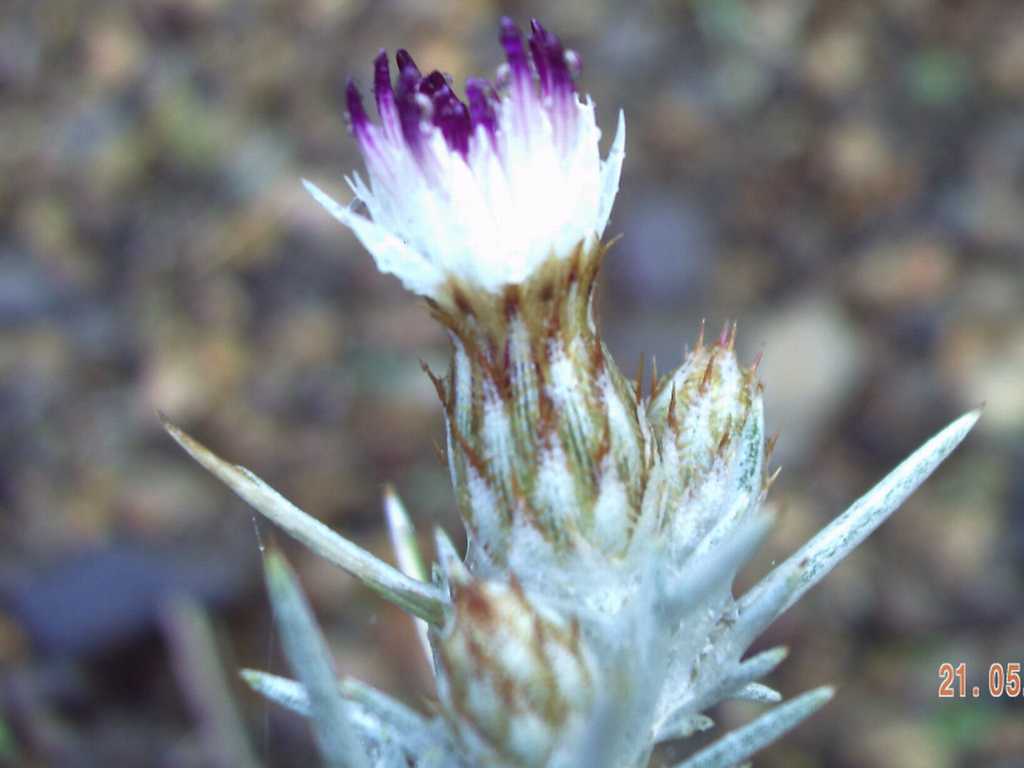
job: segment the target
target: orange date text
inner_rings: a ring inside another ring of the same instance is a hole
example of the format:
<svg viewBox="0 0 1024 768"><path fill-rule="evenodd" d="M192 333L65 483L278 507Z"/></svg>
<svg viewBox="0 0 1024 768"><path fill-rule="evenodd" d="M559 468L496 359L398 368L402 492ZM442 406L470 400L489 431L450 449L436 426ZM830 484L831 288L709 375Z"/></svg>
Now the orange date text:
<svg viewBox="0 0 1024 768"><path fill-rule="evenodd" d="M989 697L998 698L1004 697L1011 698L1020 697L1024 688L1024 678L1022 678L1022 664L1018 662L1001 663L997 662L989 665L986 690ZM984 691L981 685L968 686L968 678L967 663L961 662L956 664L945 662L938 667L938 698L979 698Z"/></svg>

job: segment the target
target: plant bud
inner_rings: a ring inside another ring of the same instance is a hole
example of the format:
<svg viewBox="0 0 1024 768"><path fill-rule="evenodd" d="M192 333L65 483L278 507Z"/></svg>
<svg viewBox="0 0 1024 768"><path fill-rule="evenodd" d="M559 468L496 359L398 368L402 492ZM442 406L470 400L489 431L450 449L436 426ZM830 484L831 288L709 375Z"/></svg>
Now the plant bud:
<svg viewBox="0 0 1024 768"><path fill-rule="evenodd" d="M609 556L626 551L643 491L649 460L646 421L635 394L605 350L592 318L593 287L604 250L600 245L587 250L581 245L567 258L552 257L521 284L507 284L500 296L450 282L442 299L430 300L435 315L450 332L454 350L448 377L434 381L446 411L448 459L460 509L470 531L472 558L503 567L521 536L537 541L558 557L588 545Z"/></svg>
<svg viewBox="0 0 1024 768"><path fill-rule="evenodd" d="M514 578L509 584L477 581L453 585L454 609L450 624L436 644L442 674L439 688L445 713L458 740L473 765L515 766L519 768L543 766L590 711L595 699L595 662L585 648L577 622L568 623L527 596Z"/></svg>
<svg viewBox="0 0 1024 768"><path fill-rule="evenodd" d="M763 465L765 451L761 386L756 377L756 365L745 369L739 366L734 350L735 326L727 327L719 339L708 346L701 341L678 369L658 383L647 412L661 458L648 489L659 511L658 519L675 561L719 543L760 502L764 488Z"/></svg>

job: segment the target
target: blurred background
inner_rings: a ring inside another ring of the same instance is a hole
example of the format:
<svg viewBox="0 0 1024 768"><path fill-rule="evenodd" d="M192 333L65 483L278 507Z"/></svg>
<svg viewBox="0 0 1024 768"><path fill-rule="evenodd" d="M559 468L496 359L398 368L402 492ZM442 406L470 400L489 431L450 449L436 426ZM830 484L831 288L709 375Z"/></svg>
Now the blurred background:
<svg viewBox="0 0 1024 768"><path fill-rule="evenodd" d="M1024 657L1024 6L1012 0L723 0L422 3L411 0L6 0L0 17L0 765L233 766L252 758L267 766L315 765L305 724L245 691L233 671L244 666L284 671L261 582L258 541L279 540L298 568L342 669L422 707L431 691L409 621L339 572L277 535L171 443L154 414L159 408L227 458L247 465L312 514L389 559L379 500L383 483L394 482L427 539L435 522L461 536L437 446L442 434L440 410L418 359L443 369L446 342L420 302L377 271L356 240L306 197L298 182L305 175L348 200L340 175L362 165L342 119L343 86L350 74L366 86L377 48L408 47L422 67L449 71L459 84L498 65L497 16L539 17L583 57L582 91L592 94L609 138L620 105L627 114L627 160L609 234L623 234L607 262L600 299L604 333L623 369L655 354L662 371L674 366L700 326L736 319L745 360L763 351L768 428L782 431L774 459L785 468L771 495L781 521L747 582L792 550L943 424L984 400L985 416L961 449L869 542L771 629L760 645L787 644L792 656L771 679L787 696L829 681L839 686L836 701L756 761L762 766L1024 766L1024 699L939 700L937 668L944 661L968 663L969 684L984 683L989 664ZM744 704L714 713L723 724L742 723L758 710ZM217 685L217 658L239 712L237 724Z"/></svg>

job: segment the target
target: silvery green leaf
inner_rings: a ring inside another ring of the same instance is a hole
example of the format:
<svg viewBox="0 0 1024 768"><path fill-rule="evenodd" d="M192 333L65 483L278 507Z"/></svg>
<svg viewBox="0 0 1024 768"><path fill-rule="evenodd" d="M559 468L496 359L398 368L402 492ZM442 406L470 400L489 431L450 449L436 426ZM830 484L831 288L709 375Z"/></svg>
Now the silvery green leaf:
<svg viewBox="0 0 1024 768"><path fill-rule="evenodd" d="M868 492L794 554L771 572L740 600L741 630L745 640L751 640L829 572L897 509L963 440L979 418L980 411L974 410L960 417L921 446Z"/></svg>
<svg viewBox="0 0 1024 768"><path fill-rule="evenodd" d="M771 673L788 655L788 647L778 646L756 654L740 663L733 674L727 680L737 686L759 679Z"/></svg>
<svg viewBox="0 0 1024 768"><path fill-rule="evenodd" d="M698 713L694 713L688 708L683 708L670 715L657 729L654 736L655 742L674 740L687 738L698 732L706 731L714 726L714 721L705 715Z"/></svg>
<svg viewBox="0 0 1024 768"><path fill-rule="evenodd" d="M780 692L766 685L759 683L750 683L735 693L731 698L743 700L766 703L776 703L782 701L782 696Z"/></svg>
<svg viewBox="0 0 1024 768"><path fill-rule="evenodd" d="M738 764L777 739L816 711L832 698L833 688L822 687L800 695L760 716L750 723L727 734L710 746L676 766L676 768L727 768Z"/></svg>
<svg viewBox="0 0 1024 768"><path fill-rule="evenodd" d="M400 570L408 576L422 582L428 581L428 575L419 548L415 530L403 503L392 485L386 485L384 491L384 509L392 544Z"/></svg>
<svg viewBox="0 0 1024 768"><path fill-rule="evenodd" d="M305 717L310 716L310 704L308 694L302 684L294 680L257 670L244 669L239 672L243 680L255 691L266 698L281 706Z"/></svg>
<svg viewBox="0 0 1024 768"><path fill-rule="evenodd" d="M446 588L451 582L457 585L469 582L470 574L446 532L439 527L435 529L435 545L439 578Z"/></svg>
<svg viewBox="0 0 1024 768"><path fill-rule="evenodd" d="M773 517L768 514L761 514L739 524L731 536L712 551L700 557L696 557L664 586L660 602L673 616L679 617L699 604L712 589L730 584L736 573L748 560L763 540L773 524Z"/></svg>
<svg viewBox="0 0 1024 768"><path fill-rule="evenodd" d="M253 752L219 658L214 630L201 606L192 598L180 596L172 599L162 608L161 616L167 637L176 676L196 718L202 725L201 731L212 765L222 768L241 768L260 765Z"/></svg>
<svg viewBox="0 0 1024 768"><path fill-rule="evenodd" d="M393 487L389 485L384 489L384 510L392 545L400 569L405 575L424 583L429 579L418 545L415 529L402 501ZM432 672L436 673L433 666L433 656L428 636L428 624L420 618L413 618L417 634L426 659Z"/></svg>
<svg viewBox="0 0 1024 768"><path fill-rule="evenodd" d="M266 582L285 655L291 667L307 691L313 730L321 756L328 766L342 768L365 768L368 760L355 734L346 704L338 688L331 655L293 572L283 557L272 550L265 555L264 565Z"/></svg>
<svg viewBox="0 0 1024 768"><path fill-rule="evenodd" d="M399 607L435 625L443 623L448 599L433 585L409 577L345 538L295 506L248 469L222 460L199 442L162 417L165 428L175 441L205 468L226 484L249 505L321 556L344 569Z"/></svg>
<svg viewBox="0 0 1024 768"><path fill-rule="evenodd" d="M590 720L569 737L565 757L562 761L564 768L612 768L612 757L615 751L615 742L621 731L622 725L620 705L606 690L595 706Z"/></svg>
<svg viewBox="0 0 1024 768"><path fill-rule="evenodd" d="M727 698L735 698L739 692L772 672L788 656L788 649L780 646L759 653L741 662L730 671L726 672L718 683L699 697L695 702L688 705L689 709L699 711L712 706L718 702Z"/></svg>
<svg viewBox="0 0 1024 768"><path fill-rule="evenodd" d="M409 750L426 742L432 734L433 726L427 719L394 699L356 680L346 678L338 683L338 691L346 701L348 713L353 724L365 741L379 741L390 739ZM242 678L257 692L274 702L294 712L307 717L311 715L310 699L305 687L297 681L264 672L246 669L241 671Z"/></svg>
<svg viewBox="0 0 1024 768"><path fill-rule="evenodd" d="M753 683L769 674L782 663L788 653L785 647L780 646L759 652L729 670L709 689L694 698L685 699L660 723L654 729L654 741L663 741L690 733L680 734L678 723L686 723L697 713L714 706L723 699L739 697L738 694Z"/></svg>

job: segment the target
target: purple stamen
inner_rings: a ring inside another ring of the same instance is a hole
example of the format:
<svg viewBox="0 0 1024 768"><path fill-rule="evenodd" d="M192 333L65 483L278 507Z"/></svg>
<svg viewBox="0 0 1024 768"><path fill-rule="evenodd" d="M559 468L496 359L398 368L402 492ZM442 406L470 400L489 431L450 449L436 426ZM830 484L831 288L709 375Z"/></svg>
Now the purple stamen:
<svg viewBox="0 0 1024 768"><path fill-rule="evenodd" d="M466 85L467 105L456 96L448 77L436 70L424 76L407 50L399 49L395 55L398 73L393 86L386 50L381 50L374 60L374 97L383 125L383 136L390 142L400 133L408 149L418 156L432 125L440 131L450 149L468 158L470 140L477 126L483 126L494 141L499 127L497 106L500 100L493 84L483 79L469 79ZM554 96L557 107L551 114L557 129L567 118L562 108L565 102L558 98L574 93L573 80L578 59L564 50L558 37L544 28L538 21L532 19L528 53L521 31L508 17L500 19L500 40L508 63L499 70L498 89L503 90L510 76L514 91L516 128L528 128L530 109L540 108L551 110L552 102L546 99L540 104L535 103L538 88L533 73L539 81L539 90L545 97ZM374 138L359 90L351 79L346 88L346 106L352 130L366 147Z"/></svg>
<svg viewBox="0 0 1024 768"><path fill-rule="evenodd" d="M403 51L399 51L396 57L400 67L396 96L396 102L402 134L408 146L414 151L418 151L421 141L421 125L424 117L419 86L421 79L419 71L410 57Z"/></svg>
<svg viewBox="0 0 1024 768"><path fill-rule="evenodd" d="M396 53L396 62L400 73L408 69L410 69L415 72L417 79L421 78L421 73L408 51L404 49L399 49Z"/></svg>
<svg viewBox="0 0 1024 768"><path fill-rule="evenodd" d="M449 80L440 72L435 70L422 79L418 85L418 91L431 99L433 124L441 130L450 149L458 151L465 157L468 153L468 143L471 125L468 111L465 106L457 97L449 85Z"/></svg>
<svg viewBox="0 0 1024 768"><path fill-rule="evenodd" d="M354 80L350 78L347 83L346 90L346 103L348 115L352 129L356 136L361 139L366 136L369 120L364 108L361 94Z"/></svg>
<svg viewBox="0 0 1024 768"><path fill-rule="evenodd" d="M512 71L513 77L517 79L527 79L530 75L525 51L519 29L509 17L502 17L500 23L501 27L500 42L505 51L507 60Z"/></svg>
<svg viewBox="0 0 1024 768"><path fill-rule="evenodd" d="M457 151L465 158L468 154L468 150L470 131L470 119L468 109L449 90L446 96L439 95L435 97L433 122L441 130L450 149Z"/></svg>
<svg viewBox="0 0 1024 768"><path fill-rule="evenodd" d="M374 92L378 114L385 120L394 107L395 99L391 82L389 64L386 50L382 49L374 60Z"/></svg>
<svg viewBox="0 0 1024 768"><path fill-rule="evenodd" d="M443 92L451 90L448 81L440 71L434 70L420 81L418 88L419 92L431 97Z"/></svg>
<svg viewBox="0 0 1024 768"><path fill-rule="evenodd" d="M540 82L543 94L550 93L550 79L551 75L549 67L547 54L543 47L544 29L536 19L531 19L531 26L532 33L528 41L534 63Z"/></svg>
<svg viewBox="0 0 1024 768"><path fill-rule="evenodd" d="M481 124L486 128L493 139L497 129L497 119L494 104L495 98L493 88L487 80L478 78L467 79L466 90L472 129Z"/></svg>
<svg viewBox="0 0 1024 768"><path fill-rule="evenodd" d="M574 91L572 76L567 63L566 55L560 40L556 35L546 30L535 18L531 23L532 34L529 41L532 55L539 76L542 93L564 95Z"/></svg>

